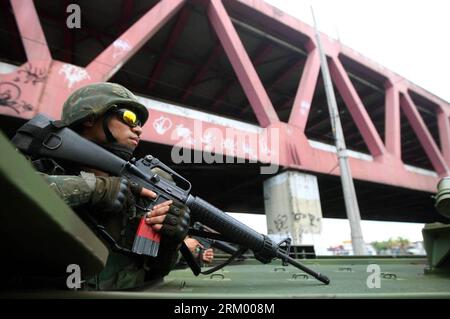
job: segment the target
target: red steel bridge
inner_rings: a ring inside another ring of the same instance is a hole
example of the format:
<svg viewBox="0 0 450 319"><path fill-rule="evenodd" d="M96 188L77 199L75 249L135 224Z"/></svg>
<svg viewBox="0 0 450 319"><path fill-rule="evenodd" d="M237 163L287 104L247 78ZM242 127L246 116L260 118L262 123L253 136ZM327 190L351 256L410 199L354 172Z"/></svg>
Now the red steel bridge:
<svg viewBox="0 0 450 319"><path fill-rule="evenodd" d="M67 1L0 0L0 127L10 137L20 124L40 111L58 119L64 101L74 90L89 83L107 81L121 83L137 94L151 111L151 117L143 132L143 142L137 151L141 154L152 153L169 162L172 146L179 144L196 152L210 151L250 161L246 164L206 163L180 164L173 166L193 182L195 192L228 210L263 212L262 181L270 176L260 174L261 165L271 162L280 166L280 170L293 169L318 175L324 217L345 217L337 162L321 73L317 45L312 27L259 0L89 0ZM321 33L335 89L349 157L363 219L418 221L424 222L438 220L431 196L440 177L450 174L450 104L413 83ZM80 7L80 28L69 28L66 23L71 12L66 9L73 3ZM257 140L256 148L245 143L250 140ZM230 142L228 136L241 137Z"/></svg>

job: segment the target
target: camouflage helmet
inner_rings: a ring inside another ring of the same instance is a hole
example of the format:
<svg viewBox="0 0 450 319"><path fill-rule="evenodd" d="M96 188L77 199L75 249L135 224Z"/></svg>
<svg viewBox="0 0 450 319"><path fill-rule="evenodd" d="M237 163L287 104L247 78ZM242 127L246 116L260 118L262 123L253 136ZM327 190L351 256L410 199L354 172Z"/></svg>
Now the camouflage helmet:
<svg viewBox="0 0 450 319"><path fill-rule="evenodd" d="M64 104L60 122L65 126L74 126L82 122L86 119L93 116L96 119L105 113L115 105L125 105L136 112L143 125L148 120L148 111L146 107L138 101L135 95L130 91L121 85L114 83L105 82L90 84L79 89L71 94Z"/></svg>

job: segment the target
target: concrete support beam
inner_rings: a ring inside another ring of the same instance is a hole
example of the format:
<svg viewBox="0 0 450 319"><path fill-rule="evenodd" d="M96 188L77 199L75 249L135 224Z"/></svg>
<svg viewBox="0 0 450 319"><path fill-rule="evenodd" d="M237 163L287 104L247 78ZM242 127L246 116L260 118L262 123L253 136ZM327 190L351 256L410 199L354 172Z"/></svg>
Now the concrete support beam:
<svg viewBox="0 0 450 319"><path fill-rule="evenodd" d="M278 235L292 238L292 245L300 245L302 242L302 234L309 233L317 234L321 232L321 228L322 212L321 208L318 184L316 176L293 171L288 171L269 178L264 183L265 212L267 218L268 234Z"/></svg>

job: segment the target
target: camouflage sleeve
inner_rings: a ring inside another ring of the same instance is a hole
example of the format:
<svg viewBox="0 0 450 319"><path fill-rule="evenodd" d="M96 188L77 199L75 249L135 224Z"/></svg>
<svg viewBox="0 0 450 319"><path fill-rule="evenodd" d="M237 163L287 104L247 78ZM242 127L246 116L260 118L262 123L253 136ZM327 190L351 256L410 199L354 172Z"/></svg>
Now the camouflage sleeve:
<svg viewBox="0 0 450 319"><path fill-rule="evenodd" d="M63 175L48 175L43 173L39 173L46 181L53 190L71 207L76 207L84 204L89 202L95 186L95 179L93 186L91 181L85 177L81 176Z"/></svg>

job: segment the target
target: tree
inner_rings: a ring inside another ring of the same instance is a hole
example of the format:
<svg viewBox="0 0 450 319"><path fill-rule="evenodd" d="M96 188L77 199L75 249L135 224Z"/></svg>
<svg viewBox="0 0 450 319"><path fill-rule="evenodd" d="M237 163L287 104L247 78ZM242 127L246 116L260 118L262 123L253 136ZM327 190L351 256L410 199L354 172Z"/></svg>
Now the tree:
<svg viewBox="0 0 450 319"><path fill-rule="evenodd" d="M407 239L399 236L397 239L390 238L386 241L375 241L370 244L374 247L375 251L376 249L377 254L382 254L388 252L395 255L402 254L407 254L407 250L410 245L410 241Z"/></svg>

